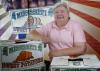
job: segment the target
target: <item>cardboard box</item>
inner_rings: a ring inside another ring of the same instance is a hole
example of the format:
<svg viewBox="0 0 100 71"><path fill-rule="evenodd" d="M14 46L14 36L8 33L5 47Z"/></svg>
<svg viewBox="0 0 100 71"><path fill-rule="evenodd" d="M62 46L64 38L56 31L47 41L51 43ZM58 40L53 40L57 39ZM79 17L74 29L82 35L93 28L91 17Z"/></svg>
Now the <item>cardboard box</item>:
<svg viewBox="0 0 100 71"><path fill-rule="evenodd" d="M13 70L14 71L18 71L23 70L21 71L25 70L28 71L26 70L37 69L42 69L40 68L45 67L44 61L43 58L44 54L43 53L44 49L43 51L44 47L44 44L40 41L32 41L30 42L24 43L14 44L16 43L11 44L13 43L9 44L11 43L8 44L4 43L4 44L0 46L2 55L1 54L1 59L2 67L3 71L7 71L5 70L9 71L7 70L12 71Z"/></svg>

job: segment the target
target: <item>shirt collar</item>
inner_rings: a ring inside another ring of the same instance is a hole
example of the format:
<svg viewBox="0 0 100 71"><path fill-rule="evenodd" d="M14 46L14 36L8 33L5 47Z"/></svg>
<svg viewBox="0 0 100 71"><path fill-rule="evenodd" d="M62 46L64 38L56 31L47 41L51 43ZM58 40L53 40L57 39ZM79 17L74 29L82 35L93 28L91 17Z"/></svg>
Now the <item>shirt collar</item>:
<svg viewBox="0 0 100 71"><path fill-rule="evenodd" d="M70 19L67 24L61 29L64 29L69 30ZM56 29L60 29L59 28L55 23L56 22L53 22L52 27Z"/></svg>

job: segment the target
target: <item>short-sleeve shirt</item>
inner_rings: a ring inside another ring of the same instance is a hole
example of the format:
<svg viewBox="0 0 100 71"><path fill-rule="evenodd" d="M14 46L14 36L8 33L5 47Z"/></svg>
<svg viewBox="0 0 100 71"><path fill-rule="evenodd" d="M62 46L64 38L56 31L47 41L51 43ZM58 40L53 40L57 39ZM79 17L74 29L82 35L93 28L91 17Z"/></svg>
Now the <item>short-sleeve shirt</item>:
<svg viewBox="0 0 100 71"><path fill-rule="evenodd" d="M81 24L77 22L72 20L69 20L67 24L63 27L61 29L58 27L57 26L54 21L42 26L41 28L36 29L36 31L42 35L47 37L50 38L51 42L49 45L50 49L53 50L59 49L68 48L74 47L74 43L86 42L86 39L81 25L79 25Z"/></svg>

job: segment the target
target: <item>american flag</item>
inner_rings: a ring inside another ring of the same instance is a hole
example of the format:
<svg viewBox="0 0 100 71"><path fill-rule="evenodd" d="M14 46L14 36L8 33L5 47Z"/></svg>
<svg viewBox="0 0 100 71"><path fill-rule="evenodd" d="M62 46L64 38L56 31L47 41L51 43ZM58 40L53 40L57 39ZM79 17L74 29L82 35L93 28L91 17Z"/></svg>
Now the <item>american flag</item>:
<svg viewBox="0 0 100 71"><path fill-rule="evenodd" d="M91 51L89 50L87 51L91 52L94 50L96 51L97 56L99 54L100 56L100 0L70 0L69 4L70 6L70 15L72 19L77 21L80 22L83 27L83 29L84 29L87 41L88 44L87 45L89 49L91 49Z"/></svg>

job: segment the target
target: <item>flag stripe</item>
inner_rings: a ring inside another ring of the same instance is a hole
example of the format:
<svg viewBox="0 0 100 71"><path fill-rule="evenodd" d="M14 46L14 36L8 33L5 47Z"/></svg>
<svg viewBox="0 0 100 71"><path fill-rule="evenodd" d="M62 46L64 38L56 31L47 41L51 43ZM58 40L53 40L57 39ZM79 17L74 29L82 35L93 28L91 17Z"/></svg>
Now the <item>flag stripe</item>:
<svg viewBox="0 0 100 71"><path fill-rule="evenodd" d="M99 28L100 28L100 23L99 25L100 21L99 19L96 19L96 18L86 14L72 8L70 8L70 11L75 14L79 16L92 24Z"/></svg>
<svg viewBox="0 0 100 71"><path fill-rule="evenodd" d="M12 33L12 26L9 26L7 30L4 32L0 38L2 40L8 40Z"/></svg>
<svg viewBox="0 0 100 71"><path fill-rule="evenodd" d="M97 8L99 8L100 10L100 2L93 1L85 0L70 0L70 1L78 3L92 7Z"/></svg>
<svg viewBox="0 0 100 71"><path fill-rule="evenodd" d="M87 39L87 43L99 54L100 54L100 42L99 42L90 35L85 31L86 39Z"/></svg>
<svg viewBox="0 0 100 71"><path fill-rule="evenodd" d="M11 40L15 40L16 36L16 34L11 34L10 38L8 39Z"/></svg>
<svg viewBox="0 0 100 71"><path fill-rule="evenodd" d="M6 12L4 8L1 8L0 11L0 15L1 15Z"/></svg>
<svg viewBox="0 0 100 71"><path fill-rule="evenodd" d="M0 20L7 16L9 13L6 12L1 15L0 16Z"/></svg>
<svg viewBox="0 0 100 71"><path fill-rule="evenodd" d="M92 1L100 2L100 0L89 0Z"/></svg>
<svg viewBox="0 0 100 71"><path fill-rule="evenodd" d="M11 21L9 21L4 27L0 29L0 38L4 32L10 27L11 23Z"/></svg>
<svg viewBox="0 0 100 71"><path fill-rule="evenodd" d="M84 5L72 2L69 4L70 7L81 12L89 15L98 19L100 19L100 9L95 8Z"/></svg>
<svg viewBox="0 0 100 71"><path fill-rule="evenodd" d="M71 19L76 21L80 23L85 31L86 31L97 40L100 42L100 29L95 26L89 22L82 18L73 13L70 13L70 15Z"/></svg>
<svg viewBox="0 0 100 71"><path fill-rule="evenodd" d="M5 17L1 20L0 21L0 28L3 28L10 20L10 18L8 14L6 17Z"/></svg>

